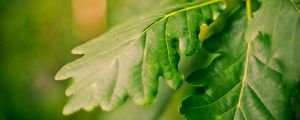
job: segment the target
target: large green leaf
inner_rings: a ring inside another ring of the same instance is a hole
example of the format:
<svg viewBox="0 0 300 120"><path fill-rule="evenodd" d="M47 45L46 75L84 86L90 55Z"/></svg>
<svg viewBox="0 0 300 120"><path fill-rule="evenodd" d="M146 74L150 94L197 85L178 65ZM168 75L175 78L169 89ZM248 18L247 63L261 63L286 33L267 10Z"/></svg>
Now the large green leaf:
<svg viewBox="0 0 300 120"><path fill-rule="evenodd" d="M64 114L69 114L82 108L89 111L99 104L105 110L110 110L120 105L128 97L132 97L134 101L140 104L150 104L157 93L158 79L161 75L172 88L177 88L180 84L183 78L182 74L178 70L178 65L179 57L177 49L185 55L191 55L199 50L201 43L197 37L199 30L199 24L207 23L213 19L213 13L210 6L221 1L219 0L213 0L209 1L199 2L169 8L154 14L148 12L147 17L140 17L131 22L113 28L105 34L78 47L73 49L72 53L77 54L84 54L84 56L64 66L57 74L55 78L58 80L73 78L74 82L67 90L66 94L73 97L65 107Z"/></svg>
<svg viewBox="0 0 300 120"><path fill-rule="evenodd" d="M204 94L191 96L184 100L180 109L187 119L196 120L201 119L205 120L218 119L238 119L262 120L271 119L282 120L291 119L291 111L289 93L283 81L284 75L278 61L283 61L283 65L289 66L282 57L276 57L276 52L282 53L286 52L286 57L291 58L293 62L296 57L284 46L276 46L279 40L286 41L281 45L295 46L286 44L295 42L299 37L292 33L299 33L299 16L289 0L266 0L261 2L261 8L254 14L254 18L247 23L246 14L245 10L240 10L231 18L223 32L214 36L205 42L203 46L210 51L220 53L220 56L213 62L211 66L206 69L201 69L191 75L187 81L193 85L204 87L206 90ZM287 27L293 27L293 30ZM280 31L285 33L277 33ZM273 15L275 18L275 24L274 21ZM277 24L276 21L281 21Z"/></svg>

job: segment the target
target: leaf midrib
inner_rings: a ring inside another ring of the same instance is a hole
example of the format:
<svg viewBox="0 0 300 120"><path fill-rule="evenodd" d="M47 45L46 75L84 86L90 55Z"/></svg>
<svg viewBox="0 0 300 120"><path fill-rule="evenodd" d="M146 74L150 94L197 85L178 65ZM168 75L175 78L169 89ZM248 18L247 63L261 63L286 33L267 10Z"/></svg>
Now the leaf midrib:
<svg viewBox="0 0 300 120"><path fill-rule="evenodd" d="M252 40L246 40L247 42L247 48L245 61L245 65L243 78L241 83L242 83L241 89L240 91L240 95L238 99L238 102L236 106L236 112L235 110L234 120L237 116L238 111L240 108L240 111L244 118L247 119L244 114L240 106L241 100L243 96L243 92L245 88L244 89L245 84L248 84L250 88L256 95L261 102L270 114L271 115L273 119L275 119L271 111L269 111L267 107L263 102L262 100L254 90L247 82L248 79L247 79L249 63L249 58L251 54L252 43L251 45ZM251 7L251 0L247 0L246 3L247 16L247 20L248 26L251 21L252 21L253 17L253 15ZM277 25L279 13L276 17L275 26ZM281 1L279 8L280 9L283 1Z"/></svg>
<svg viewBox="0 0 300 120"><path fill-rule="evenodd" d="M243 78L241 82L242 84L239 97L238 100L238 102L236 106L236 109L233 120L234 119L237 117L238 110L240 109L242 114L245 119L246 119L246 118L241 109L240 106L242 95L243 97L244 85L246 84L247 78L247 72L249 63L249 59L251 46L251 41L247 41L246 44L247 42L247 48L246 52L245 65L244 71ZM252 15L251 4L251 0L246 0L246 4L247 18L247 22L249 26L250 21L251 21L253 16Z"/></svg>

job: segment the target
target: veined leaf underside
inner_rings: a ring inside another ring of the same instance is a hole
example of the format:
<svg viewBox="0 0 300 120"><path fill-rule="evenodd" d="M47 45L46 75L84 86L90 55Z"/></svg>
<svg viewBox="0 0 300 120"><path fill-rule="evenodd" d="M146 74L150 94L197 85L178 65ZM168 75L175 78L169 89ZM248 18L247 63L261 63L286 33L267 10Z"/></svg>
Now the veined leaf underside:
<svg viewBox="0 0 300 120"><path fill-rule="evenodd" d="M68 104L64 107L64 114L70 114L82 108L86 110L92 110L95 106L99 105L105 110L110 110L122 104L128 96L132 97L134 101L140 104L150 104L153 100L157 92L158 84L158 79L161 75L165 79L170 87L177 88L181 83L183 76L178 70L178 65L179 57L177 49L185 55L192 55L200 49L201 44L198 39L199 25L212 20L215 12L211 5L218 3L222 0L210 0L181 6L170 9L157 14L149 14L150 17L142 17L131 23L115 27L103 35L80 46L71 51L75 54L84 54L84 56L66 65L57 73L56 78L58 80L73 78L74 82L67 90L65 94L72 97Z"/></svg>

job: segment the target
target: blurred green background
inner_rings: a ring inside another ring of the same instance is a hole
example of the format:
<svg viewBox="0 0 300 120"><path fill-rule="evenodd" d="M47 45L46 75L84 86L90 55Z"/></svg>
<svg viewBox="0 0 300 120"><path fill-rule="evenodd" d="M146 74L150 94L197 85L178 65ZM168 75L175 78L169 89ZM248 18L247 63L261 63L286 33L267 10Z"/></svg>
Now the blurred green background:
<svg viewBox="0 0 300 120"><path fill-rule="evenodd" d="M53 80L53 77L58 69L65 63L74 58L69 54L70 49L81 42L75 36L72 23L72 17L71 0L0 0L0 46L1 56L0 62L1 66L0 91L0 120L48 120L71 119L81 119L78 117L64 117L61 113L63 106L66 102L66 98L64 95L64 90L67 86L67 82L58 82Z"/></svg>
<svg viewBox="0 0 300 120"><path fill-rule="evenodd" d="M53 79L55 74L64 64L73 60L79 57L70 54L71 49L96 35L95 33L83 37L79 35L74 26L74 19L73 8L72 0L1 0L0 3L0 65L1 69L0 78L0 120L94 120L107 119L116 120L120 119L125 120L133 120L137 119L150 120L159 118L165 120L169 119L176 120L184 119L178 112L179 99L184 96L174 95L172 91L167 87L160 87L160 92L156 101L153 105L146 108L135 104L130 101L113 112L103 112L98 108L90 112L81 111L69 116L62 116L62 109L68 98L64 95L64 91L71 81L56 81ZM107 16L108 22L107 24L109 28L114 25L132 16L142 13L142 10L148 10L154 7L150 5L156 4L157 9L159 0L150 0L142 4L137 0L109 0L107 3ZM172 102L168 99L174 96L176 98ZM161 5L168 3L164 2ZM168 112L163 112L164 109ZM104 29L106 22L103 26Z"/></svg>

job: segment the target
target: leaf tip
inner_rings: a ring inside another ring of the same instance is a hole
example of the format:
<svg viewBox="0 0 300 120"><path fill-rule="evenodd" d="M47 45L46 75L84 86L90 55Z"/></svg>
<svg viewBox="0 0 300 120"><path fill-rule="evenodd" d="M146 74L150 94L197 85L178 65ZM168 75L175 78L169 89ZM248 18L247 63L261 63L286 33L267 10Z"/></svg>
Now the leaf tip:
<svg viewBox="0 0 300 120"><path fill-rule="evenodd" d="M79 47L81 46L77 47L76 47L73 49L71 51L72 54L84 54L84 51Z"/></svg>
<svg viewBox="0 0 300 120"><path fill-rule="evenodd" d="M75 93L74 89L68 88L65 92L66 97L67 96L70 96L74 94Z"/></svg>
<svg viewBox="0 0 300 120"><path fill-rule="evenodd" d="M182 73L178 72L175 74L175 77L173 79L169 80L166 81L168 85L169 86L173 89L177 89L181 86L182 82L184 79L184 75Z"/></svg>
<svg viewBox="0 0 300 120"><path fill-rule="evenodd" d="M57 73L54 78L56 80L64 80L66 78L62 76L58 73Z"/></svg>
<svg viewBox="0 0 300 120"><path fill-rule="evenodd" d="M61 70L58 71L54 77L55 80L64 80L68 78L69 77L66 77L63 71L63 69L62 71L63 67Z"/></svg>
<svg viewBox="0 0 300 120"><path fill-rule="evenodd" d="M181 83L183 82L179 81L168 80L167 83L172 89L178 89L181 85Z"/></svg>
<svg viewBox="0 0 300 120"><path fill-rule="evenodd" d="M110 111L114 108L113 107L111 104L105 103L102 102L101 105L102 110L106 111Z"/></svg>
<svg viewBox="0 0 300 120"><path fill-rule="evenodd" d="M71 112L64 110L63 111L63 115L67 116L71 114L73 112Z"/></svg>
<svg viewBox="0 0 300 120"><path fill-rule="evenodd" d="M75 112L79 110L80 109L70 109L69 107L65 106L62 113L64 113L62 114L66 116L70 115Z"/></svg>
<svg viewBox="0 0 300 120"><path fill-rule="evenodd" d="M135 103L142 105L144 104L145 99L142 99L144 98L137 96L135 96L132 98Z"/></svg>

